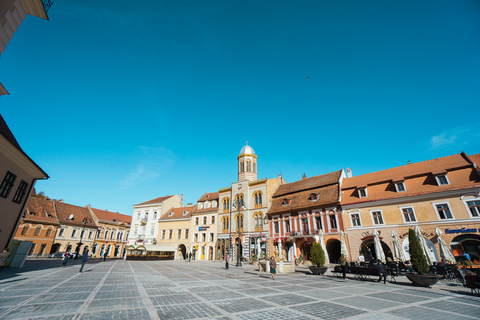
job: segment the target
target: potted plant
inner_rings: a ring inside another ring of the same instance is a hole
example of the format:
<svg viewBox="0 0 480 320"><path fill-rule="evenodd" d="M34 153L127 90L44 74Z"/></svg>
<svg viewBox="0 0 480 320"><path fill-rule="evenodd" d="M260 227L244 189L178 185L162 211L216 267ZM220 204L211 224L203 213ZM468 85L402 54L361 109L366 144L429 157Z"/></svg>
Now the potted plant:
<svg viewBox="0 0 480 320"><path fill-rule="evenodd" d="M258 258L257 254L254 254L252 258L253 265L258 265Z"/></svg>
<svg viewBox="0 0 480 320"><path fill-rule="evenodd" d="M315 242L312 245L310 253L310 261L312 264L312 266L309 266L310 271L315 275L323 275L328 269L328 267L325 267L325 253L322 247L319 243Z"/></svg>
<svg viewBox="0 0 480 320"><path fill-rule="evenodd" d="M296 265L301 266L303 263L304 259L302 255L299 255L298 258L295 259L295 261Z"/></svg>
<svg viewBox="0 0 480 320"><path fill-rule="evenodd" d="M413 284L426 287L430 287L438 282L440 276L432 274L427 274L430 268L427 261L422 249L419 241L413 229L409 229L409 250L411 261L412 267L415 273L407 273L406 276Z"/></svg>

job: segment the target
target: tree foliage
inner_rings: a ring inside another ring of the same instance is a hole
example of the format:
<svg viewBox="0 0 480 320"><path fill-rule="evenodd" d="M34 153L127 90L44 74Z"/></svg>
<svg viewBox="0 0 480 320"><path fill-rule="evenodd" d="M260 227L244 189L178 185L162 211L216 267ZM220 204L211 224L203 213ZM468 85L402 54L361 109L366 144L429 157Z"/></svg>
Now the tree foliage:
<svg viewBox="0 0 480 320"><path fill-rule="evenodd" d="M420 243L414 230L409 228L409 251L412 267L416 272L420 274L426 274L429 270L429 266L426 258L421 247Z"/></svg>
<svg viewBox="0 0 480 320"><path fill-rule="evenodd" d="M319 267L323 267L325 263L325 253L322 247L319 243L315 242L312 245L310 253L310 262L315 266Z"/></svg>

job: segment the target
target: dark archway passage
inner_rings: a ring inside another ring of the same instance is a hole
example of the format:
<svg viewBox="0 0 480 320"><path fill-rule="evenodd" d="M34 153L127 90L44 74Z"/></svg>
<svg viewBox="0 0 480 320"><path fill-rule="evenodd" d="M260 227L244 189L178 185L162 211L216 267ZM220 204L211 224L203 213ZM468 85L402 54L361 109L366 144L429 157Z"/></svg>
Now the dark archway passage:
<svg viewBox="0 0 480 320"><path fill-rule="evenodd" d="M341 253L341 243L339 240L335 239L331 239L326 242L326 247L328 254L330 264L331 263L338 263Z"/></svg>

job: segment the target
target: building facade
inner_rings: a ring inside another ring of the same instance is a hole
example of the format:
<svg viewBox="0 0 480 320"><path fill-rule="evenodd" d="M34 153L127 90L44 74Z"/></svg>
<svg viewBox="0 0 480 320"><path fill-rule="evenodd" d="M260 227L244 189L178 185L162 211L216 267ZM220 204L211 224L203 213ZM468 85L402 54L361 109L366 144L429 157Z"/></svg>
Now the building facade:
<svg viewBox="0 0 480 320"><path fill-rule="evenodd" d="M312 243L320 240L319 235L323 231L327 262L337 263L341 253L341 239L340 232L344 230L340 205L340 187L345 176L343 170L308 178L304 177L298 181L281 185L274 194L271 208L268 212L269 228L269 243L270 251L277 249L279 253L279 257L292 262L295 257L302 256L305 260L309 260Z"/></svg>
<svg viewBox="0 0 480 320"><path fill-rule="evenodd" d="M132 217L130 216L103 210L92 208L89 204L87 206L98 228L95 238L94 244L90 253L94 257L103 257L106 252L108 258L122 258L124 257L127 240L129 234Z"/></svg>
<svg viewBox="0 0 480 320"><path fill-rule="evenodd" d="M393 242L396 236L407 259L409 259L408 246L408 230L420 227L429 249L427 253L431 262L442 260L436 227L443 233L442 237L451 248L457 260L462 260L463 252L468 252L473 259L480 259L480 173L478 167L480 163L480 154L469 156L463 153L422 162L408 164L403 166L344 179L342 187L342 200L343 218L353 260L357 260L361 254L368 260L370 250L373 259L377 259L373 245L374 230L378 231L385 256L395 259L395 252Z"/></svg>
<svg viewBox="0 0 480 320"><path fill-rule="evenodd" d="M53 202L42 198L30 197L27 206L15 235L15 240L24 241L31 241L33 242L27 255L46 256L51 253L59 223L56 217Z"/></svg>
<svg viewBox="0 0 480 320"><path fill-rule="evenodd" d="M95 220L87 207L81 207L65 203L62 201L52 200L59 224L57 231L53 248L53 252L67 252L83 254L87 250L92 251L98 227L95 223Z"/></svg>
<svg viewBox="0 0 480 320"><path fill-rule="evenodd" d="M219 192L214 192L212 193L205 193L197 202L192 212L191 219L191 244L190 251L192 254L192 258L196 260L215 260L216 258L215 250L217 237L218 215L218 207Z"/></svg>
<svg viewBox="0 0 480 320"><path fill-rule="evenodd" d="M255 256L261 257L268 253L267 239L268 233L268 226L265 219L267 212L271 205L273 195L281 184L285 182L281 176L271 179L266 178L260 179L257 178L257 156L252 148L247 144L241 150L237 158L238 162L238 181L233 183L228 187L219 190L219 201L217 239L217 259L224 260L228 251L232 260L236 259L238 254L240 254L240 258L250 260Z"/></svg>
<svg viewBox="0 0 480 320"><path fill-rule="evenodd" d="M172 208L160 217L158 224L159 230L159 236L156 243L158 250L163 252L174 251L174 260L181 259L186 259L190 247L191 221L191 215L194 209L194 206L188 206L186 207L182 207Z"/></svg>
<svg viewBox="0 0 480 320"><path fill-rule="evenodd" d="M165 196L153 199L133 206L134 210L132 217L131 231L127 240L128 244L135 247L141 244L147 244L149 245L156 244L158 237L158 225L160 217L162 216L171 209L177 207L183 207L183 195L175 195L171 196Z"/></svg>

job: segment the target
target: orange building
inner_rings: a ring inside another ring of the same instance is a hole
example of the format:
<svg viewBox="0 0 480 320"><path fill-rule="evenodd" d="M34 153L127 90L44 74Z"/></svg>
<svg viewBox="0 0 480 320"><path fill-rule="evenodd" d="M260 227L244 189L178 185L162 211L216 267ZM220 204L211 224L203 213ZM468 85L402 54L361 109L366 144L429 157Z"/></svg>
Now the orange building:
<svg viewBox="0 0 480 320"><path fill-rule="evenodd" d="M14 238L15 240L24 241L32 241L33 243L28 254L29 255L46 256L52 252L52 247L54 243L57 229L59 225L52 202L45 199L30 197L28 204Z"/></svg>
<svg viewBox="0 0 480 320"><path fill-rule="evenodd" d="M99 209L91 208L88 204L87 207L90 211L94 219L96 224L99 228L96 235L91 255L95 257L103 257L105 252L107 253L107 257L114 258L120 258L124 257L126 243L130 228L132 217L130 216Z"/></svg>
<svg viewBox="0 0 480 320"><path fill-rule="evenodd" d="M431 262L438 261L442 258L438 242L438 237L435 232L437 227L443 234L444 240L453 250L457 260L462 260L463 252L468 252L473 259L480 259L480 172L478 166L480 162L480 154L469 156L463 153L417 163L413 163L398 167L344 179L342 186L342 199L343 219L350 246L352 259L356 261L361 254L368 260L369 248L373 259L377 258L373 246L375 229L379 234L385 256L395 259L394 240L393 231L396 235L403 252L408 260L408 230L419 226L423 231L423 235L429 248L428 255Z"/></svg>
<svg viewBox="0 0 480 320"><path fill-rule="evenodd" d="M272 253L279 245L282 249L279 255L285 260L292 261L294 256L298 257L301 255L309 261L310 248L322 229L329 262L333 263L338 261L341 251L340 233L343 229L343 225L340 204L340 187L344 174L343 169L335 172L303 179L295 182L281 185L273 196L271 208L267 213L269 221L269 252Z"/></svg>

